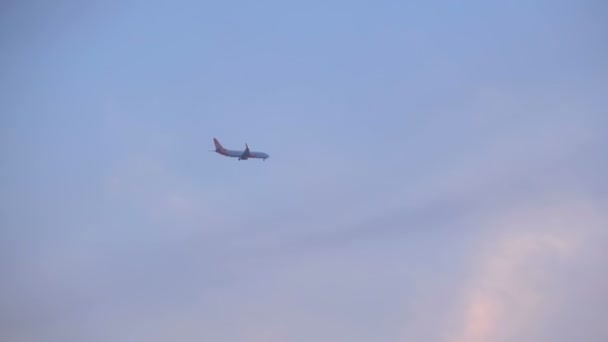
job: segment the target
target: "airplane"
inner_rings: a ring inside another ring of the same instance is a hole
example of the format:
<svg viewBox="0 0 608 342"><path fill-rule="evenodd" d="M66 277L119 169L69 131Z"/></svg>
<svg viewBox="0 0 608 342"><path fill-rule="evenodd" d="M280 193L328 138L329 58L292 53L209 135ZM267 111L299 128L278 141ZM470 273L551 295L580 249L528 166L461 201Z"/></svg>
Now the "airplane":
<svg viewBox="0 0 608 342"><path fill-rule="evenodd" d="M246 160L252 158L256 158L265 160L270 157L267 153L250 151L250 150L247 144L245 144L246 148L244 151L234 150L229 150L223 147L218 140L215 138L213 139L215 147L215 150L211 150L211 152L215 152L224 156L238 158L238 160Z"/></svg>

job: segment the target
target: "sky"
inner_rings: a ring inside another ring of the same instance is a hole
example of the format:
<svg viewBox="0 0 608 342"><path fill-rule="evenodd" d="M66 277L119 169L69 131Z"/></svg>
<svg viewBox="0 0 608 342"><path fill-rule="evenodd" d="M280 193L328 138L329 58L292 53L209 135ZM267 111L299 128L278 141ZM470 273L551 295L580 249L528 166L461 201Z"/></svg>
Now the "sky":
<svg viewBox="0 0 608 342"><path fill-rule="evenodd" d="M24 1L0 3L0 341L404 341L455 342L508 341L608 341L608 153L608 4L604 1L305 1ZM241 161L210 153L215 136L229 149L245 148L269 153L270 159Z"/></svg>

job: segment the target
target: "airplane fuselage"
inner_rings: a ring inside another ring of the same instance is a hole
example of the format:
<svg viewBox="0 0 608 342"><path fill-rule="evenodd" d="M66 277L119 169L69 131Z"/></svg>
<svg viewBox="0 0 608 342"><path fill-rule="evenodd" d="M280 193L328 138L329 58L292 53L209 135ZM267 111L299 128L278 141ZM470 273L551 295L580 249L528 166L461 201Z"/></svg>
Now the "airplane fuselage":
<svg viewBox="0 0 608 342"><path fill-rule="evenodd" d="M261 159L265 160L269 157L268 153L251 151L246 143L246 150L230 150L225 148L220 144L218 140L214 138L215 152L224 156L236 158L240 160L246 160L252 158L257 159Z"/></svg>
<svg viewBox="0 0 608 342"><path fill-rule="evenodd" d="M224 149L223 151L219 150L221 151L216 150L216 152L222 155L230 157L239 158L245 160L251 158L265 159L269 158L269 155L263 152L261 152L249 151L248 156L243 154L247 151L239 150L230 150Z"/></svg>

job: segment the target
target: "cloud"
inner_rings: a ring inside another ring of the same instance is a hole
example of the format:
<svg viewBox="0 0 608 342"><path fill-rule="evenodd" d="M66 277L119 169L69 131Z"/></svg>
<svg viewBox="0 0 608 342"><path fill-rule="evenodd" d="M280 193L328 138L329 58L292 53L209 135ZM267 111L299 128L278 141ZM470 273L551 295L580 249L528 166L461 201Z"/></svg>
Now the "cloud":
<svg viewBox="0 0 608 342"><path fill-rule="evenodd" d="M570 267L577 267L586 262L584 250L599 247L593 241L607 241L605 228L608 221L606 215L598 210L593 202L565 196L559 203L523 206L487 221L488 231L500 232L499 236L490 239L474 258L473 267L477 270L464 290L464 305L457 314L463 318L459 328L446 340L457 342L506 341L539 341L554 328L556 311L578 309L567 305L562 290L581 280L571 279L562 282L561 274ZM596 312L601 315L606 313Z"/></svg>

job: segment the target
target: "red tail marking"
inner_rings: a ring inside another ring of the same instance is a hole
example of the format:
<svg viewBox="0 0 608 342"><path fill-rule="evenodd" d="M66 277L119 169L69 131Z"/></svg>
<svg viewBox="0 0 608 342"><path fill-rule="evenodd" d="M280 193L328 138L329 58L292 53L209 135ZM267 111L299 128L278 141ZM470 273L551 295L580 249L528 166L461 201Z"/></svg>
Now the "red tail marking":
<svg viewBox="0 0 608 342"><path fill-rule="evenodd" d="M225 154L226 152L225 147L224 149L220 142L215 138L213 139L216 150L218 152L222 154Z"/></svg>

